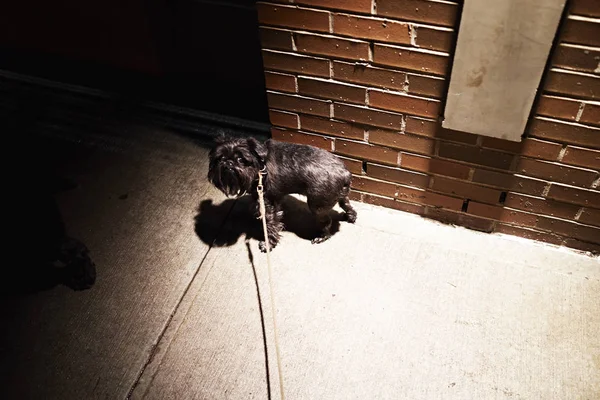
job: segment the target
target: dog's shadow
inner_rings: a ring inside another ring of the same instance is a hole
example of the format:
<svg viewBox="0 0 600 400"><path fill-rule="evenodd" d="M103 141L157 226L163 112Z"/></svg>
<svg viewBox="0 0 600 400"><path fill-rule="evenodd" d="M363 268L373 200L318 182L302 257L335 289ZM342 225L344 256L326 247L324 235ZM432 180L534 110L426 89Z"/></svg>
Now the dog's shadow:
<svg viewBox="0 0 600 400"><path fill-rule="evenodd" d="M236 199L228 199L219 204L214 204L212 199L203 200L198 209L198 213L195 218L195 231L199 238L206 244L221 247L230 246L236 243L242 235L247 239L263 240L264 236L261 221L253 216L251 211L253 200L249 195ZM283 220L285 231L291 232L304 240L311 240L319 235L319 226L314 216L310 211L306 203L292 196L286 196L282 204L284 213ZM330 215L332 219L331 233L334 234L339 231L340 222L344 219L345 215L332 209Z"/></svg>

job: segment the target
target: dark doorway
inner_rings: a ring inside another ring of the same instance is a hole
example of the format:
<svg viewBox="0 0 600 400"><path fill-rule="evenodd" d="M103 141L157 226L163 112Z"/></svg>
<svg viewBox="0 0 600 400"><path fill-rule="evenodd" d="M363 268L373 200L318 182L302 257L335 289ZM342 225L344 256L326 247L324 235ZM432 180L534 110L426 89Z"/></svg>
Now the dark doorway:
<svg viewBox="0 0 600 400"><path fill-rule="evenodd" d="M39 0L23 0L5 3L0 8L0 69L32 75L61 82L86 86L153 100L261 122L268 122L267 106L255 4L255 0L109 0L94 3L69 0L46 2Z"/></svg>

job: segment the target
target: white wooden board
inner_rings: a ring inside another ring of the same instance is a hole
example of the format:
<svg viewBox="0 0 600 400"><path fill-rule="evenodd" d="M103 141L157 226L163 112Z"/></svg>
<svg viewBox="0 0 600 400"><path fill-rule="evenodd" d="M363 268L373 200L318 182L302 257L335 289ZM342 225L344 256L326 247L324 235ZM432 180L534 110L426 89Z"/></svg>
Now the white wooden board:
<svg viewBox="0 0 600 400"><path fill-rule="evenodd" d="M458 41L450 81L449 91L442 126L446 128L514 141L520 141L539 85L561 16L565 0L465 0L458 36Z"/></svg>

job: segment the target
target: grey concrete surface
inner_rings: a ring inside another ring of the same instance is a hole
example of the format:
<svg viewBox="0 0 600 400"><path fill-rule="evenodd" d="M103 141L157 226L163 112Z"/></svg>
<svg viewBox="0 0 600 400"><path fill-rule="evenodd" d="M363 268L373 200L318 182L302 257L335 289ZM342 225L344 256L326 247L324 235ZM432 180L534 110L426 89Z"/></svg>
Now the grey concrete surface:
<svg viewBox="0 0 600 400"><path fill-rule="evenodd" d="M446 226L411 215L358 204L359 220L355 226L342 223L339 232L329 241L317 246L289 231L272 254L285 390L288 399L597 399L600 391L600 264L597 259L539 244ZM256 270L265 313L273 399L278 397L265 258L251 240L248 248L242 237L231 247L213 248L159 346L160 350L143 374L132 398L162 399L167 398L230 399L267 398L264 355L261 339L260 315L252 264ZM308 211L294 204L300 214Z"/></svg>
<svg viewBox="0 0 600 400"><path fill-rule="evenodd" d="M206 183L207 158L205 149L177 135L160 130L128 127L137 134L118 136L84 134L79 138L73 133L62 133L46 130L34 139L55 164L37 165L29 176L34 176L44 168L52 169L75 182L79 186L56 195L68 233L86 244L96 264L97 280L90 290L74 291L62 285L22 296L1 297L0 317L4 326L0 343L0 398L8 399L114 399L127 397L136 380L209 247L200 241L194 231L194 218L201 200L207 197L219 199L219 194ZM4 284L10 285L10 271L5 271ZM6 268L22 268L18 253L16 264ZM31 225L28 235L36 235L37 226ZM35 198L27 211L35 213ZM216 230L220 223L215 215ZM26 185L37 185L35 180Z"/></svg>

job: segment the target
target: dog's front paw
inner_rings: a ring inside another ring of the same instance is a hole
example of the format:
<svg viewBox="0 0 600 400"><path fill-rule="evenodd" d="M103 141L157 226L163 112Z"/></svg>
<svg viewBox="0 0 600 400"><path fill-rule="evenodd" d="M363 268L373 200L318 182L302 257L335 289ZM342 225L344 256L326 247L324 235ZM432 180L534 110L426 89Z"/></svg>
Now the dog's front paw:
<svg viewBox="0 0 600 400"><path fill-rule="evenodd" d="M350 223L353 224L355 223L357 218L357 214L356 211L352 210L353 211L346 212L345 215L345 220Z"/></svg>
<svg viewBox="0 0 600 400"><path fill-rule="evenodd" d="M259 244L259 248L262 253L266 253L267 251L267 249L265 241L260 241ZM273 250L277 245L277 243L271 243L270 246L270 250L273 251Z"/></svg>
<svg viewBox="0 0 600 400"><path fill-rule="evenodd" d="M311 242L313 244L319 244L327 240L332 236L330 235L325 235L323 236L317 237L312 239Z"/></svg>

